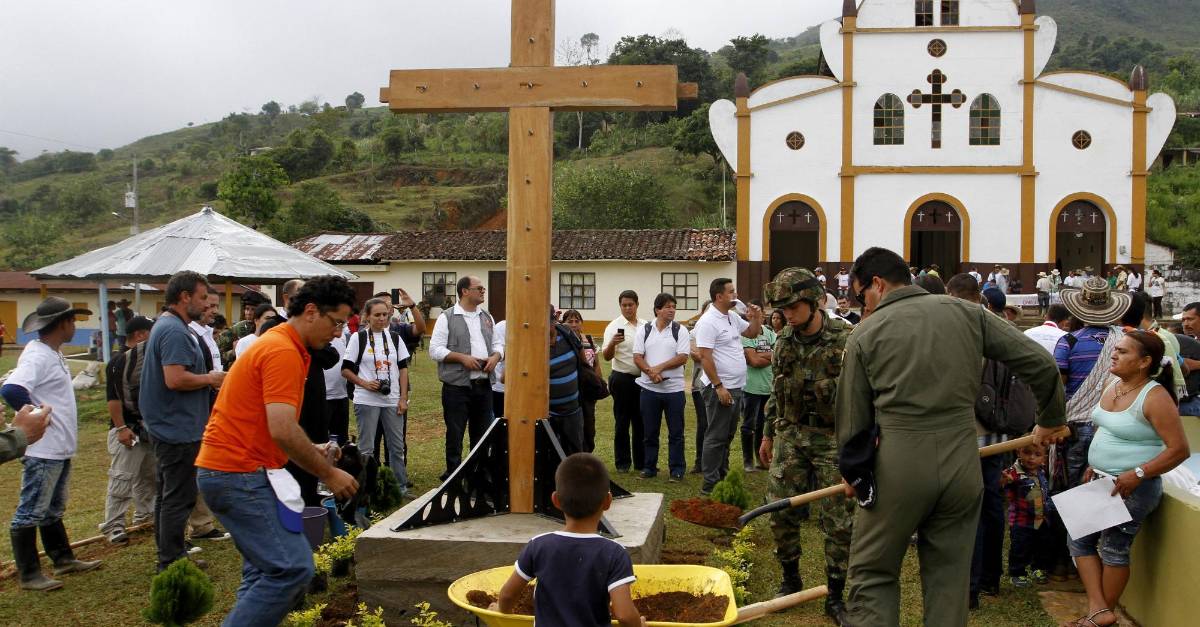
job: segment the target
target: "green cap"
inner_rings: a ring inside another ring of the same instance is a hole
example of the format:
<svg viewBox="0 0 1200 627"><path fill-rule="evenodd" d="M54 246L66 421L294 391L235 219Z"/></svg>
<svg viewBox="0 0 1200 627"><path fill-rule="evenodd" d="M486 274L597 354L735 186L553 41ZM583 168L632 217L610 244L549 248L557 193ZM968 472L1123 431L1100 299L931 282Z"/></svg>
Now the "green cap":
<svg viewBox="0 0 1200 627"><path fill-rule="evenodd" d="M819 308L825 299L825 292L819 281L809 269L792 267L784 270L777 274L774 280L765 286L764 295L769 305L773 308L783 308L800 301L808 301L813 308Z"/></svg>

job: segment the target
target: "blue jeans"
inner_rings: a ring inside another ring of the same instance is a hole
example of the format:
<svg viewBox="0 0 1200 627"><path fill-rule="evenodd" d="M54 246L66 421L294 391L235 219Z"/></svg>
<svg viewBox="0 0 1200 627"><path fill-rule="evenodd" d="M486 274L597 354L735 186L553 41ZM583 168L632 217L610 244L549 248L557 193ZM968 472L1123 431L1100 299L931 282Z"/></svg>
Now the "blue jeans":
<svg viewBox="0 0 1200 627"><path fill-rule="evenodd" d="M361 453L375 456L374 446L377 432L382 426L388 457L388 465L395 476L402 496L407 494L407 482L405 436L407 416L398 414L396 405L386 407L366 405L355 403L355 409L359 438L359 449Z"/></svg>
<svg viewBox="0 0 1200 627"><path fill-rule="evenodd" d="M303 534L287 531L279 520L276 498L264 471L248 473L230 473L199 468L197 475L200 490L211 511L229 532L243 558L242 582L236 593L236 603L222 624L227 627L276 627L294 607L305 591L314 571L311 547Z"/></svg>
<svg viewBox="0 0 1200 627"><path fill-rule="evenodd" d="M640 394L640 410L643 422L644 458L643 470L654 474L658 473L659 437L663 414L665 413L668 433L668 467L671 475L681 477L686 471L686 462L684 456L684 419L685 397L683 391L672 393L662 393L641 389Z"/></svg>
<svg viewBox="0 0 1200 627"><path fill-rule="evenodd" d="M1088 452L1095 433L1095 425L1090 422L1085 423L1075 423L1071 425L1073 434L1066 442L1067 446L1065 456L1068 487L1072 488L1079 486L1082 482L1083 475L1088 466Z"/></svg>
<svg viewBox="0 0 1200 627"><path fill-rule="evenodd" d="M1098 556L1105 566L1129 567L1129 555L1134 539L1146 517L1158 506L1162 495L1162 477L1153 477L1142 482L1124 501L1131 515L1132 521L1068 542L1071 557Z"/></svg>
<svg viewBox="0 0 1200 627"><path fill-rule="evenodd" d="M12 519L11 528L38 527L57 523L63 517L68 496L68 483L70 472L71 460L55 460L32 457L23 457L22 462L24 467L19 498L19 503Z"/></svg>
<svg viewBox="0 0 1200 627"><path fill-rule="evenodd" d="M1182 416L1200 416L1200 396L1188 400L1182 401L1179 406L1179 414Z"/></svg>

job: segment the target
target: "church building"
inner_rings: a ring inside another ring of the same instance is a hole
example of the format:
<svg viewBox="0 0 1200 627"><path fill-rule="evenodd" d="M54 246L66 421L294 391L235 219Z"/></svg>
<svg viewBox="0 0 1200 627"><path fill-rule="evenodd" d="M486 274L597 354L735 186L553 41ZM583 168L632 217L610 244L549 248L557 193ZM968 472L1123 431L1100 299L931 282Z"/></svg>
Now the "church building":
<svg viewBox="0 0 1200 627"><path fill-rule="evenodd" d="M879 245L899 252L915 266L938 265L944 278L976 266L984 275L995 264L1007 265L1031 292L1037 271L1091 268L1098 272L1117 264L1140 266L1145 263L1147 171L1168 138L1176 117L1175 102L1163 93L1149 94L1145 69L1135 67L1128 82L1086 71L1044 72L1056 43L1057 23L1048 16L1037 17L1034 0L845 0L842 18L821 25L822 75L789 77L750 90L744 75L737 79L734 101L720 100L709 109L712 135L737 177L737 248L739 288L755 290L785 266L823 267L831 274L868 248Z"/></svg>

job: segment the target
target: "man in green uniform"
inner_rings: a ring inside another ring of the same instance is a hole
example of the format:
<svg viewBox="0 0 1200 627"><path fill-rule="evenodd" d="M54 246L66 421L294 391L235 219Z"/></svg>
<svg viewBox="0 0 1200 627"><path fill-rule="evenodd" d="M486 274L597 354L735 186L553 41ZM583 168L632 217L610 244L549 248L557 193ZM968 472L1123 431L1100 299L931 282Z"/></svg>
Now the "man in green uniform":
<svg viewBox="0 0 1200 627"><path fill-rule="evenodd" d="M1006 321L972 304L947 296L936 296L912 285L906 263L892 251L873 247L859 257L851 271L853 292L864 305L865 317L848 341L835 404L838 445L843 448L854 435L877 425L880 431L874 464L875 505L857 510L849 566L849 616L852 626L886 627L899 625L899 570L912 533L917 530L926 625L967 625L970 565L982 497L982 482L975 428L974 406L980 384L983 358L999 360L1030 386L1038 402L1038 420L1033 434L1048 442L1059 438L1051 434L1066 422L1062 387L1054 361L1045 350Z"/></svg>
<svg viewBox="0 0 1200 627"><path fill-rule="evenodd" d="M772 500L786 498L806 491L813 477L821 487L840 482L833 409L845 346L852 327L842 320L828 316L821 306L826 294L815 274L803 268L789 268L779 273L765 288L765 297L773 308L783 311L787 323L776 341L772 365L775 375L767 409L767 421L759 454L770 466L769 489ZM842 495L817 502L814 506L824 542L828 595L825 602L825 613L839 625L847 624L843 599L855 503ZM788 509L772 514L771 525L783 574L779 595L791 594L803 588L797 564L801 555L799 509Z"/></svg>
<svg viewBox="0 0 1200 627"><path fill-rule="evenodd" d="M229 369L236 358L235 349L237 342L244 337L255 333L256 329L253 318L254 311L259 304L271 302L266 296L256 291L248 290L242 294L242 320L228 327L217 336L216 340L219 352L226 371Z"/></svg>

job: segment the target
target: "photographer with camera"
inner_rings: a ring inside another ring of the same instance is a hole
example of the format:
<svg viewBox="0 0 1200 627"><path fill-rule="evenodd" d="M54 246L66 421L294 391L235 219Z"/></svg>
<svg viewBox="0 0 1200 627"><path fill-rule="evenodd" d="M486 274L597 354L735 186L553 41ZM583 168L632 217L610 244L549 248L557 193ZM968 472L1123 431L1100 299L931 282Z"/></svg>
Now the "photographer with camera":
<svg viewBox="0 0 1200 627"><path fill-rule="evenodd" d="M360 450L363 454L374 455L375 434L379 428L383 430L389 458L389 466L395 475L402 494L407 492L406 452L404 442L408 404L408 368L409 353L402 339L388 328L392 309L388 302L382 299L372 298L364 306L362 318L367 321L367 327L351 336L346 348L342 375L355 385L353 400L357 420Z"/></svg>

